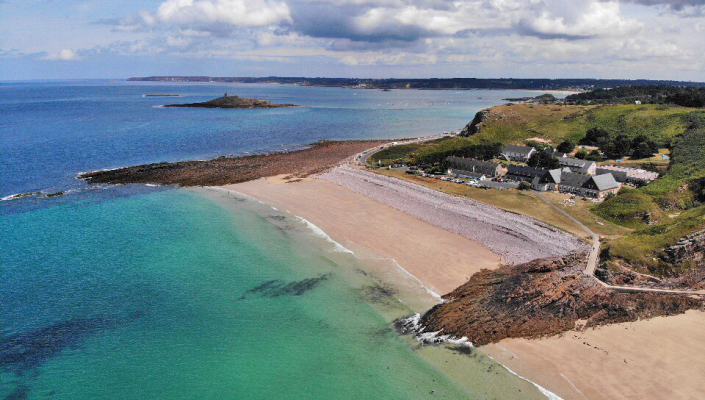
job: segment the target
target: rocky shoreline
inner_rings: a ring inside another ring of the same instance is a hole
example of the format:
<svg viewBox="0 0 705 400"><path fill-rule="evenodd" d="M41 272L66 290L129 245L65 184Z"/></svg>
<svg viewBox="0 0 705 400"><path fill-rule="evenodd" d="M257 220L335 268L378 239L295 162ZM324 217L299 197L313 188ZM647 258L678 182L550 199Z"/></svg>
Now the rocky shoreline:
<svg viewBox="0 0 705 400"><path fill-rule="evenodd" d="M420 324L426 332L440 331L445 335L456 337L466 337L476 345L483 345L509 338L535 338L557 335L571 330L683 313L688 310L703 308L703 300L676 294L642 293L624 293L605 288L594 279L584 274L586 255L577 253L570 256L539 259L516 266L503 266L494 271L484 270L472 276L468 282L442 298L446 301L428 311L421 319Z"/></svg>
<svg viewBox="0 0 705 400"><path fill-rule="evenodd" d="M224 157L203 161L165 162L84 173L77 176L90 184L129 184L134 183L191 186L218 186L243 182L269 176L284 174L301 177L320 172L336 165L345 159L372 147L389 142L377 140L367 141L320 141L305 150L238 157Z"/></svg>

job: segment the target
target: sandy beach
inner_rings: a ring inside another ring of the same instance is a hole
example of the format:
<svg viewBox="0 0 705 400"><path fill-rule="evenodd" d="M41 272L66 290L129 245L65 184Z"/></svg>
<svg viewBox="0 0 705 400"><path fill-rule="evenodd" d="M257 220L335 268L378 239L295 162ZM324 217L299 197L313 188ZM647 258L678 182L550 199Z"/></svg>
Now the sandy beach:
<svg viewBox="0 0 705 400"><path fill-rule="evenodd" d="M690 311L683 315L606 326L592 330L567 332L560 336L534 340L508 339L479 349L520 375L537 383L566 399L662 399L697 399L705 390L705 343L702 339L705 331L705 312ZM327 180L310 178L291 183L278 176L221 187L242 193L306 219L321 228L336 241L352 248L364 248L382 256L392 258L429 288L439 294L444 294L464 283L474 273L484 268L493 269L505 260L479 242L430 224L366 196Z"/></svg>
<svg viewBox="0 0 705 400"><path fill-rule="evenodd" d="M406 270L420 280L431 290L439 294L447 293L466 281L472 274L483 268L494 269L500 264L502 258L479 243L431 225L369 198L325 180L306 178L299 182L287 183L279 176L222 187L249 195L269 204L303 218L321 228L334 240L347 247L362 247L372 252L395 260Z"/></svg>
<svg viewBox="0 0 705 400"><path fill-rule="evenodd" d="M649 320L610 325L594 329L567 332L560 336L537 340L509 339L481 348L488 354L517 373L550 389L565 399L702 399L705 388L705 346L705 312L694 310L681 315L655 318Z"/></svg>

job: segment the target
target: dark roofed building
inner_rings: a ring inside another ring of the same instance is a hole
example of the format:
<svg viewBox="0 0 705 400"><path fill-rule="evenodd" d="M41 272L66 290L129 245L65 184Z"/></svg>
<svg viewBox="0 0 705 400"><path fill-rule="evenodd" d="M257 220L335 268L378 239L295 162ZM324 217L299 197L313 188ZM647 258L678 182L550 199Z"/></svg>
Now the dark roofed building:
<svg viewBox="0 0 705 400"><path fill-rule="evenodd" d="M476 176L483 175L487 177L493 177L500 176L503 171L500 164L468 158L454 157L447 157L446 160L448 167L454 170L460 170L473 174L464 174L470 176Z"/></svg>
<svg viewBox="0 0 705 400"><path fill-rule="evenodd" d="M548 170L537 168L523 166L511 165L508 167L508 171L505 176L509 179L517 181L533 182L534 178L539 178L543 176L548 172Z"/></svg>

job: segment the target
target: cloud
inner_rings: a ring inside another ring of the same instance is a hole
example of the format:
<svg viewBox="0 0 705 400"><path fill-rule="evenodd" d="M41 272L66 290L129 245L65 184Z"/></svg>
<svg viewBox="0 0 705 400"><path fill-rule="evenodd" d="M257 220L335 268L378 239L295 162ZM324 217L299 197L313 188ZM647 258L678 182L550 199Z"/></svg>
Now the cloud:
<svg viewBox="0 0 705 400"><path fill-rule="evenodd" d="M637 31L641 27L637 21L621 16L619 3L615 2L583 1L581 5L574 5L569 8L562 7L554 1L545 1L545 6L533 15L523 16L518 25L520 32L546 38L557 38L578 39L591 38L601 36L620 36Z"/></svg>
<svg viewBox="0 0 705 400"><path fill-rule="evenodd" d="M225 25L253 27L270 25L290 20L290 11L287 3L267 0L167 0L160 5L155 13L142 13L141 17L147 25L154 25L159 23L175 25L183 28L202 29L207 30L211 26Z"/></svg>
<svg viewBox="0 0 705 400"><path fill-rule="evenodd" d="M649 6L666 6L677 11L683 10L688 7L701 7L705 6L705 0L625 0L623 1Z"/></svg>
<svg viewBox="0 0 705 400"><path fill-rule="evenodd" d="M50 53L43 57L41 57L45 60L64 61L78 60L83 58L71 49L63 49L56 52Z"/></svg>

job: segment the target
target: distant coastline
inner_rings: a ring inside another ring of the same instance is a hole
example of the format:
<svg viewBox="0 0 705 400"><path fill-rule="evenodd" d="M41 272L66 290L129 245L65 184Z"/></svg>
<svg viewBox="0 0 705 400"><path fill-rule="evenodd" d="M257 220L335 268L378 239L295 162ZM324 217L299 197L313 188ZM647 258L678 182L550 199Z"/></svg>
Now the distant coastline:
<svg viewBox="0 0 705 400"><path fill-rule="evenodd" d="M704 82L693 82L661 80L589 79L520 79L508 78L488 79L466 78L418 79L372 79L336 78L280 77L220 77L198 76L150 76L146 77L131 77L128 81L172 82L233 83L285 84L320 87L339 87L361 89L413 89L436 90L457 90L484 89L552 91L562 91L577 92L636 85L682 86L699 87L705 86Z"/></svg>

